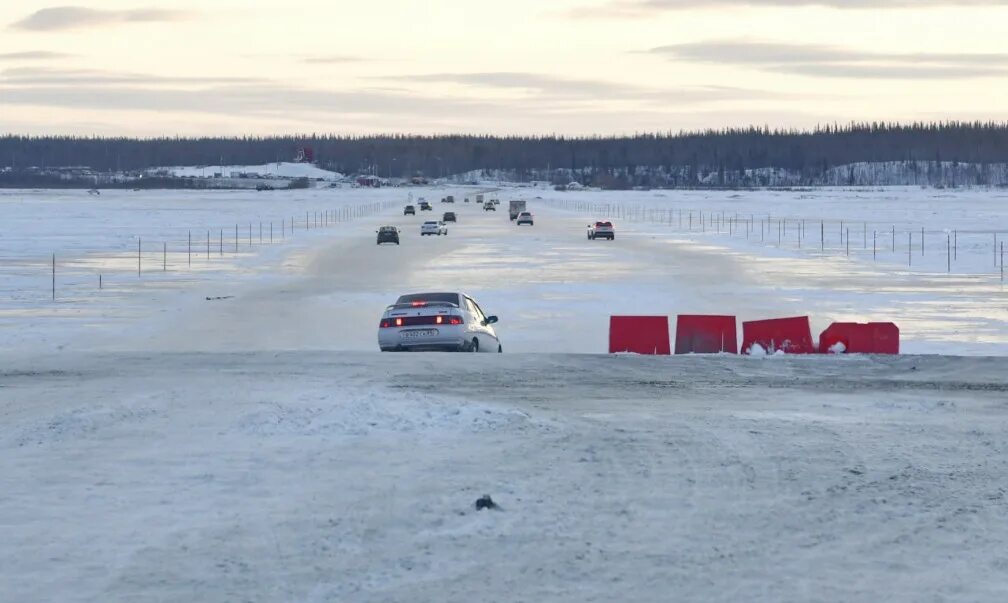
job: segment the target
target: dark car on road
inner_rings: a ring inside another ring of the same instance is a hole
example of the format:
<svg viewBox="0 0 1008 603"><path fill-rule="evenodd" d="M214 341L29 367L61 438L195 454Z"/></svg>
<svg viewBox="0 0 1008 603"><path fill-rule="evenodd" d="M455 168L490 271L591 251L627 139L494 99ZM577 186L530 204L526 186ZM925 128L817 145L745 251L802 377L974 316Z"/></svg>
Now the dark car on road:
<svg viewBox="0 0 1008 603"><path fill-rule="evenodd" d="M394 243L398 245L400 244L399 237L399 229L394 226L382 226L377 231L377 244L380 245L383 243Z"/></svg>
<svg viewBox="0 0 1008 603"><path fill-rule="evenodd" d="M414 206L412 205L407 205L404 209L404 215L414 215L416 214L416 210Z"/></svg>
<svg viewBox="0 0 1008 603"><path fill-rule="evenodd" d="M613 241L615 232L613 224L608 221L598 221L593 224L588 225L588 239L593 240L601 238Z"/></svg>
<svg viewBox="0 0 1008 603"><path fill-rule="evenodd" d="M453 222L453 223L457 222L456 215L454 212L445 212L442 219L443 222Z"/></svg>
<svg viewBox="0 0 1008 603"><path fill-rule="evenodd" d="M419 204L420 211L431 211L432 207L429 202L425 201L420 201Z"/></svg>

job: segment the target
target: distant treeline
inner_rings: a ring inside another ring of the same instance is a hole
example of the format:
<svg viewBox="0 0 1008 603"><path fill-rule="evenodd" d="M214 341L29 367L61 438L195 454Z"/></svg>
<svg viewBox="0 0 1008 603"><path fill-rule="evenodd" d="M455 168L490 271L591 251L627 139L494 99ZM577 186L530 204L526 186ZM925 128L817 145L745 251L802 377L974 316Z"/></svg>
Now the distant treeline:
<svg viewBox="0 0 1008 603"><path fill-rule="evenodd" d="M372 173L382 177L439 176L483 170L505 170L520 177L557 169L569 173L641 173L683 174L691 180L704 173L738 173L757 168L781 168L811 181L840 166L861 163L892 162L922 162L987 165L1008 162L1008 123L860 123L822 126L810 131L772 129L764 127L611 137L407 135L367 136L301 135L267 137L135 138L0 136L0 169L22 170L30 167L87 166L99 171L134 171L158 166L230 164L247 165L292 160L300 149L310 149L318 166L347 174Z"/></svg>

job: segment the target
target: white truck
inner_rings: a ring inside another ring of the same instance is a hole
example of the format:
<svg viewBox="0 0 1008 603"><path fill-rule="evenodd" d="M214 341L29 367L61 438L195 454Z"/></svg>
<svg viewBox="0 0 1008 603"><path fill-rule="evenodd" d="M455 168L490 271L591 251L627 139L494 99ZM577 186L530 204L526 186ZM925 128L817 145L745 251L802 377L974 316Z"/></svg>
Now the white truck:
<svg viewBox="0 0 1008 603"><path fill-rule="evenodd" d="M509 217L511 221L515 220L521 212L526 211L526 201L522 200L509 200Z"/></svg>

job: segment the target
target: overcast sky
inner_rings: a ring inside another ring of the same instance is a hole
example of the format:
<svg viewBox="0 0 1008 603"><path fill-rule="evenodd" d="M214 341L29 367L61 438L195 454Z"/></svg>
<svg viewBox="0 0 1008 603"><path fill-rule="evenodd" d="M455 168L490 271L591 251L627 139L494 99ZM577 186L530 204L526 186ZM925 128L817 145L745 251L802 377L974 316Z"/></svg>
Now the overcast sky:
<svg viewBox="0 0 1008 603"><path fill-rule="evenodd" d="M500 2L388 0L353 1L179 0L172 1L84 0L79 5L0 0L0 132L40 134L167 135L258 134L297 132L378 133L618 134L759 124L803 127L854 120L1008 119L1008 0L509 0Z"/></svg>

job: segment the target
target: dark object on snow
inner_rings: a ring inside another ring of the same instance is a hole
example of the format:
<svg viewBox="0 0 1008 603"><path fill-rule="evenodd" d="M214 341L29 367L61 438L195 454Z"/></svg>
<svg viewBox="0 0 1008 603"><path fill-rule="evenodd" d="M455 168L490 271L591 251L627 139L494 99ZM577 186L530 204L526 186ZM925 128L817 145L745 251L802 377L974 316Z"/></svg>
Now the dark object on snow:
<svg viewBox="0 0 1008 603"><path fill-rule="evenodd" d="M484 495L475 501L475 507L477 511L484 509L498 509L498 506L492 499L489 495Z"/></svg>
<svg viewBox="0 0 1008 603"><path fill-rule="evenodd" d="M227 296L214 296L216 297L207 296L206 299L208 301L224 300L233 298L234 297L229 295Z"/></svg>

